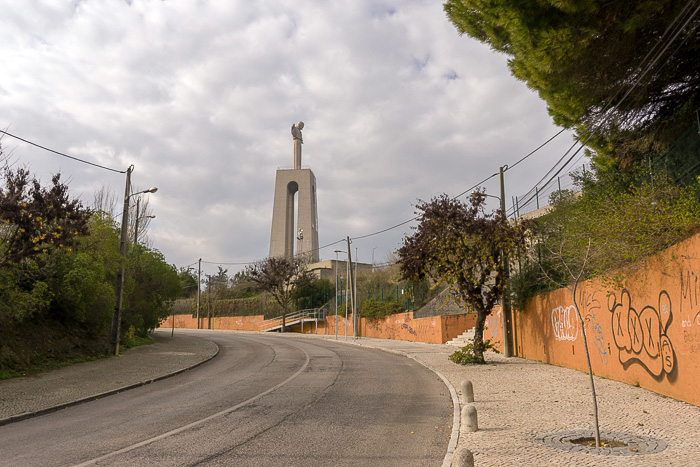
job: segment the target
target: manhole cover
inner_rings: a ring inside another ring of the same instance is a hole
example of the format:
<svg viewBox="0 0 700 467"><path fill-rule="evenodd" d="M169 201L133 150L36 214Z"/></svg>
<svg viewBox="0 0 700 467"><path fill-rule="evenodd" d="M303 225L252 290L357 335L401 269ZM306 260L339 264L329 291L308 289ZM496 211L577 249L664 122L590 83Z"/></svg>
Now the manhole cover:
<svg viewBox="0 0 700 467"><path fill-rule="evenodd" d="M595 440L595 430L572 430L537 437L536 441L553 448L574 452L605 455L629 456L662 452L668 446L664 441L642 436L625 433L600 431L601 442L605 442L606 446L598 448L587 445L586 440L591 439Z"/></svg>

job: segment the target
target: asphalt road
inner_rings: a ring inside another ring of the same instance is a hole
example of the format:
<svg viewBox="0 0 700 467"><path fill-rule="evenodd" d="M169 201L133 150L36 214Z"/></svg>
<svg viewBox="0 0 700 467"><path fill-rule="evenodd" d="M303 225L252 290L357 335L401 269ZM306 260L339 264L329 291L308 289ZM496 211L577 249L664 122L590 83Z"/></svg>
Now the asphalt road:
<svg viewBox="0 0 700 467"><path fill-rule="evenodd" d="M449 391L437 375L410 359L381 351L345 345L331 341L293 338L272 334L202 333L202 337L213 340L220 346L220 355L206 364L177 376L119 394L43 416L0 427L0 466L104 465L133 465L338 466L440 466L448 447L453 411Z"/></svg>

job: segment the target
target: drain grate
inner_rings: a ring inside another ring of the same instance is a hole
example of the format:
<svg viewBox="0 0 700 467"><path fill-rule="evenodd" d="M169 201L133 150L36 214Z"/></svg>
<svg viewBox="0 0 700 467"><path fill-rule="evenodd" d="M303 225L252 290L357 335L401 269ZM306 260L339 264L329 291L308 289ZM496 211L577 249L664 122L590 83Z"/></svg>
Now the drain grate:
<svg viewBox="0 0 700 467"><path fill-rule="evenodd" d="M660 452L666 449L667 445L664 441L644 436L615 432L600 432L601 441L605 441L616 447L602 447L598 448L577 443L583 438L590 438L595 439L595 432L592 430L573 430L540 436L535 440L549 447L572 452L577 452L600 455L630 456L648 454Z"/></svg>

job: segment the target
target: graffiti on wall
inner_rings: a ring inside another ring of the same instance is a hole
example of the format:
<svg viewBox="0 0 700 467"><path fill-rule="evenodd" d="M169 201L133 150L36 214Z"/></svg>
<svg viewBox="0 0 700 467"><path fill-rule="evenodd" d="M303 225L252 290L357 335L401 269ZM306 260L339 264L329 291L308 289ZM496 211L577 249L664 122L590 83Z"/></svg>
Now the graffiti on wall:
<svg viewBox="0 0 700 467"><path fill-rule="evenodd" d="M662 379L664 374L670 377L675 368L675 354L672 343L667 334L668 329L673 319L670 296L666 291L660 291L658 299L658 307L646 306L639 312L632 306L632 300L628 290L622 289L619 301L615 294L611 293L608 298L608 308L611 314L611 322L614 341L619 351L619 360L625 369L634 364L638 364L658 380Z"/></svg>
<svg viewBox="0 0 700 467"><path fill-rule="evenodd" d="M682 326L690 328L695 325L700 326L700 278L692 271L681 272L680 282L681 286L681 296L680 311L682 322Z"/></svg>
<svg viewBox="0 0 700 467"><path fill-rule="evenodd" d="M555 337L558 341L576 341L579 333L579 322L574 305L567 306L569 307L558 306L552 310L551 315L552 325Z"/></svg>
<svg viewBox="0 0 700 467"><path fill-rule="evenodd" d="M499 309L495 314L493 313L489 314L486 318L485 327L490 332L492 340L498 340L499 333L501 326L502 310Z"/></svg>

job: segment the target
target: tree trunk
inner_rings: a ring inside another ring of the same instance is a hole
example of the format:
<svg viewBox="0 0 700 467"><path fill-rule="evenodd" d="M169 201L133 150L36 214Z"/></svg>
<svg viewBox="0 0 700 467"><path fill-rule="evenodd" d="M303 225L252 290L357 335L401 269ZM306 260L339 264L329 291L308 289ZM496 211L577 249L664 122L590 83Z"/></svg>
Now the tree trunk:
<svg viewBox="0 0 700 467"><path fill-rule="evenodd" d="M486 320L486 312L483 310L477 310L477 317L475 325L475 330L473 342L474 350L474 354L477 359L479 363L486 363L483 355L484 346L483 348L483 336L484 328Z"/></svg>
<svg viewBox="0 0 700 467"><path fill-rule="evenodd" d="M596 448L600 447L600 435L597 400L590 356L587 344L587 338L586 334L585 323L580 312L576 299L576 292L578 283L576 282L574 285L572 293L573 295L573 301L576 312L580 322L588 368L591 391L592 390L594 418L595 430Z"/></svg>
<svg viewBox="0 0 700 467"><path fill-rule="evenodd" d="M286 322L286 305L283 309L282 319L282 323L281 332L283 333L285 332Z"/></svg>

